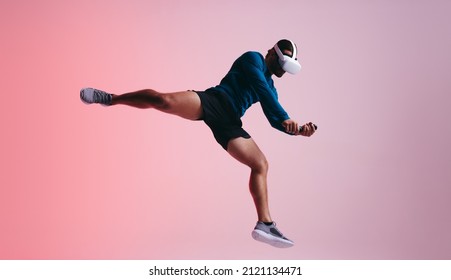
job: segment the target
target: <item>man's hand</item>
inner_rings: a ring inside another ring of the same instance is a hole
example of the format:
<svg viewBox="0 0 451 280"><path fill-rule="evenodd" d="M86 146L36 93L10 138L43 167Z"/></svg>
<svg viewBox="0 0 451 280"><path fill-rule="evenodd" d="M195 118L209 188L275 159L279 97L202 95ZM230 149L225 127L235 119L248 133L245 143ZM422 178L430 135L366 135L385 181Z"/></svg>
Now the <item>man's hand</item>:
<svg viewBox="0 0 451 280"><path fill-rule="evenodd" d="M299 126L297 122L293 120L290 119L283 121L282 125L287 133L295 135L299 135Z"/></svg>
<svg viewBox="0 0 451 280"><path fill-rule="evenodd" d="M314 134L316 130L314 125L310 122L303 125L301 130L297 122L293 120L289 119L283 122L282 125L287 133L295 135L300 135L304 136L309 137Z"/></svg>
<svg viewBox="0 0 451 280"><path fill-rule="evenodd" d="M309 137L314 134L316 130L315 125L311 122L310 122L303 125L301 130L299 134L303 136Z"/></svg>

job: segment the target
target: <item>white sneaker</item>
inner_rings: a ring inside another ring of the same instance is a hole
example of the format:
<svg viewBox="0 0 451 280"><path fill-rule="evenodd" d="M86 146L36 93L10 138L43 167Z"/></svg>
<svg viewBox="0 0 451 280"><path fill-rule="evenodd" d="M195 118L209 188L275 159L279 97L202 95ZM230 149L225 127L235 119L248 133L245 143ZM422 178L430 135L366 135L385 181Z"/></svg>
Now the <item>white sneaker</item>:
<svg viewBox="0 0 451 280"><path fill-rule="evenodd" d="M263 242L278 248L286 248L294 246L294 242L283 236L283 235L276 227L276 225L273 221L273 224L268 226L262 222L257 222L257 224L252 232L252 236L255 240Z"/></svg>

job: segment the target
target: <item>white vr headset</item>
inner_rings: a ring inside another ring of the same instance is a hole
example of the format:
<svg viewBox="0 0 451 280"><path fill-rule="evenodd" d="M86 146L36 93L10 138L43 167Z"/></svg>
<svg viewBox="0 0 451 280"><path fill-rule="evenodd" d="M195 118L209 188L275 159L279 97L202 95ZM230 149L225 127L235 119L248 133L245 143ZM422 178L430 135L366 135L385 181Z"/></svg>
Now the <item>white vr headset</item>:
<svg viewBox="0 0 451 280"><path fill-rule="evenodd" d="M290 42L293 47L293 53L292 57L289 56L282 53L282 52L276 43L274 47L275 50L278 56L278 60L280 65L284 71L290 73L290 74L294 74L298 73L301 69L301 66L296 57L297 56L297 52L295 44L291 41Z"/></svg>

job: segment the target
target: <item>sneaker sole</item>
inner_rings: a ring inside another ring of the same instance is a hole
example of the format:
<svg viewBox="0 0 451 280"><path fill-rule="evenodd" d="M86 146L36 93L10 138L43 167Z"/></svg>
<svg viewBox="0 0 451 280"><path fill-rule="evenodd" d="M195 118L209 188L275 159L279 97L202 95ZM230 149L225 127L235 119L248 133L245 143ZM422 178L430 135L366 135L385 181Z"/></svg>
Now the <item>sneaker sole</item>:
<svg viewBox="0 0 451 280"><path fill-rule="evenodd" d="M284 240L273 236L260 230L257 229L252 231L252 235L253 239L254 239L261 242L266 243L272 246L279 248L288 248L294 246L294 243L289 241Z"/></svg>

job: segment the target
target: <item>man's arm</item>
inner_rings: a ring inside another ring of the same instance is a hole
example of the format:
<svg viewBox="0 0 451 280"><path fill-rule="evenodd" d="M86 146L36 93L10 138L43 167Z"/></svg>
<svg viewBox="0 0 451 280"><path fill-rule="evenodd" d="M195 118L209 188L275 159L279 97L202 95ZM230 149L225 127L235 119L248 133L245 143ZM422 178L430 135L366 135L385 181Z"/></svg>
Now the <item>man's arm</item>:
<svg viewBox="0 0 451 280"><path fill-rule="evenodd" d="M264 63L258 55L253 53L249 53L246 57L246 62L243 66L244 71L248 80L249 80L258 96L264 113L271 125L273 127L283 132L288 133L282 123L290 119L286 112L280 104L278 100L277 92L269 85L264 75L263 71L264 67L263 63Z"/></svg>
<svg viewBox="0 0 451 280"><path fill-rule="evenodd" d="M304 124L301 129L296 121L289 118L289 117L278 101L277 93L268 83L264 75L263 69L264 69L261 58L256 53L249 53L246 58L247 60L245 65L243 66L245 73L259 96L260 102L265 115L272 126L277 129L290 135L300 135L309 137L314 133L316 129L312 123Z"/></svg>

